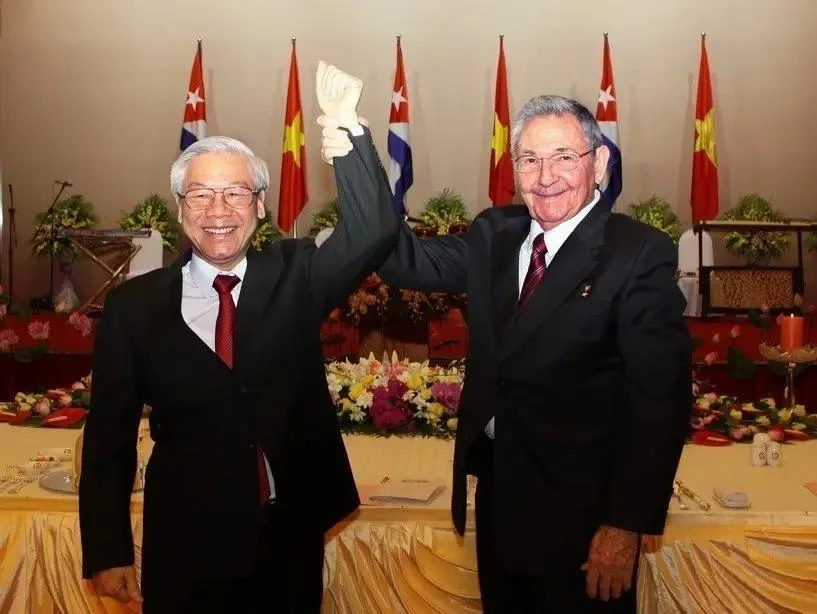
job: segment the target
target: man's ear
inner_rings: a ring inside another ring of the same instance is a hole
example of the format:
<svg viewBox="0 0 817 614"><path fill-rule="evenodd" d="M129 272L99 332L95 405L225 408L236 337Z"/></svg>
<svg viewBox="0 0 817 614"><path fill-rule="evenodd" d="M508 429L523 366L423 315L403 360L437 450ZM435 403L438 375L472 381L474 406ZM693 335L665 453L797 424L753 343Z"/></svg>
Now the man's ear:
<svg viewBox="0 0 817 614"><path fill-rule="evenodd" d="M256 204L257 208L257 216L260 221L266 217L266 212L264 200L265 195L265 191L261 191L258 195Z"/></svg>
<svg viewBox="0 0 817 614"><path fill-rule="evenodd" d="M610 155L610 149L605 145L601 145L595 150L594 167L594 172L595 182L598 184L602 184L605 176Z"/></svg>

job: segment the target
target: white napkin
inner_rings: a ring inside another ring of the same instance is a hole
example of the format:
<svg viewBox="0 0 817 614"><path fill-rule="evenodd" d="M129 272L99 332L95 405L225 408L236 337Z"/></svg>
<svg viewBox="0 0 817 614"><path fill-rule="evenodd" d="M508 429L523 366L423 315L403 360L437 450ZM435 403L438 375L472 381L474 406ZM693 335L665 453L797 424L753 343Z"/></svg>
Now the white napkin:
<svg viewBox="0 0 817 614"><path fill-rule="evenodd" d="M750 507L750 501L747 493L742 489L731 487L719 486L721 487L715 487L713 493L716 500L721 506L729 508L746 508Z"/></svg>

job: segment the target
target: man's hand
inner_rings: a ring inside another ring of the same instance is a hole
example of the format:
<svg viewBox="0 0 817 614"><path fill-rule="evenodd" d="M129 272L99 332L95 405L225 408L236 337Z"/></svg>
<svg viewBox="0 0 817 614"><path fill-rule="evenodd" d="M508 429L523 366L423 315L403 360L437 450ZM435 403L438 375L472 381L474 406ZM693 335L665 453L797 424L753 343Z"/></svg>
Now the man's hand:
<svg viewBox="0 0 817 614"><path fill-rule="evenodd" d="M339 126L346 128L350 130L358 124L357 109L363 87L362 81L320 60L316 76L316 93L319 105L324 114L329 118L337 121Z"/></svg>
<svg viewBox="0 0 817 614"><path fill-rule="evenodd" d="M352 149L352 144L348 132L340 129L337 121L324 115L318 117L317 123L322 127L321 150L321 158L332 166L334 157L342 157L348 154Z"/></svg>
<svg viewBox="0 0 817 614"><path fill-rule="evenodd" d="M143 600L139 586L137 582L135 568L132 566L117 567L97 572L92 575L92 583L95 590L100 596L107 596L112 597L124 603L131 601L142 602Z"/></svg>
<svg viewBox="0 0 817 614"><path fill-rule="evenodd" d="M607 601L611 598L616 599L620 597L623 591L631 589L633 571L638 547L639 533L602 525L595 534L592 540L587 562L582 565L581 569L586 572L586 584L588 596L594 599L598 596L602 601Z"/></svg>

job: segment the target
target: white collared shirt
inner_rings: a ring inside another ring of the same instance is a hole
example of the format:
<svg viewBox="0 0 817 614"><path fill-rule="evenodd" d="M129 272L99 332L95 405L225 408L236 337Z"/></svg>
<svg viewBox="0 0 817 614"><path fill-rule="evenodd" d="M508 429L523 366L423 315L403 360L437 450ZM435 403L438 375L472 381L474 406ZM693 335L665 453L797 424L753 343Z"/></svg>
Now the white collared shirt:
<svg viewBox="0 0 817 614"><path fill-rule="evenodd" d="M593 198L588 205L584 206L576 215L545 232L536 220L531 219L528 235L520 247L518 259L518 295L521 295L522 288L529 268L534 239L539 235L544 233L545 245L547 249L545 260L548 268L558 251L575 229L588 214L600 199L600 190L595 190ZM492 417L484 429L487 436L493 439L494 435L494 418Z"/></svg>
<svg viewBox="0 0 817 614"><path fill-rule="evenodd" d="M238 305L243 281L247 268L247 259L242 259L231 271L221 271L195 254L193 254L190 261L182 267L182 288L181 311L183 318L188 327L215 353L215 330L219 307L219 296L212 284L218 274L228 274L238 276L240 281L231 291L234 303ZM265 456L265 463L272 499L275 495L274 479L268 462Z"/></svg>

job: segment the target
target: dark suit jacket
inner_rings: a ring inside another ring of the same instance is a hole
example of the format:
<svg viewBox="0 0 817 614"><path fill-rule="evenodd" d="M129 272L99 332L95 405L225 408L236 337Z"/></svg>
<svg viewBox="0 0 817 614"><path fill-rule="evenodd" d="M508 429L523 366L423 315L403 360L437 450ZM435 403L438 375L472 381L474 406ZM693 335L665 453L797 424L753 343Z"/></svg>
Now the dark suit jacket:
<svg viewBox="0 0 817 614"><path fill-rule="evenodd" d="M596 205L558 251L538 288L523 308L517 310L519 249L528 233L531 219L524 205L483 210L466 235L420 239L404 224L395 251L379 272L386 282L397 287L468 293L469 347L456 441L452 513L457 530L464 531L466 511L466 473L476 471L468 465L469 452L492 416L496 418L493 462L497 544L506 566L537 574L554 564L582 565L593 534L601 523L644 533L661 533L691 409L691 342L682 316L684 301L674 282L677 254L671 241L658 231Z"/></svg>
<svg viewBox="0 0 817 614"><path fill-rule="evenodd" d="M143 569L150 574L189 574L200 578L245 574L255 560L260 520L256 443L260 443L272 467L278 504L294 512L308 530L323 532L358 507L359 499L326 384L319 330L322 320L391 252L398 227L388 189L370 178L383 172L369 133L352 139L354 150L334 163L341 170L337 183L342 220L319 250L311 238L278 241L263 253L250 253L237 309L234 369L230 370L186 325L181 315L182 267L189 254L171 266L127 281L109 294L96 338L91 408L85 431L79 499L84 574L134 562L129 505L136 464L135 445L143 404L151 405L150 428L155 445L147 470L144 510Z"/></svg>

